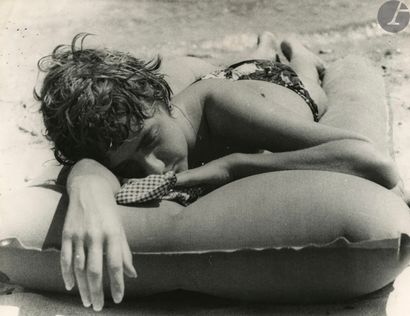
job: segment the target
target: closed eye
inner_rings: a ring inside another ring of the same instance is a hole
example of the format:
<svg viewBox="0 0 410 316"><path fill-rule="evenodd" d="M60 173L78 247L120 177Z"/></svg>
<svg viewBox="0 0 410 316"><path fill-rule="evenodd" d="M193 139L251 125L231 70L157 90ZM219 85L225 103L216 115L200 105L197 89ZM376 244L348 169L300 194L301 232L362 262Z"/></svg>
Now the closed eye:
<svg viewBox="0 0 410 316"><path fill-rule="evenodd" d="M143 151L141 152L143 153L148 150L149 151L156 147L160 139L160 130L158 126L155 126L146 131L142 136L139 142L132 142L127 150L129 157L135 152ZM130 177L140 178L145 176L145 174L139 163L134 159L129 158L125 160L116 166L111 169L117 175L126 178L132 178Z"/></svg>

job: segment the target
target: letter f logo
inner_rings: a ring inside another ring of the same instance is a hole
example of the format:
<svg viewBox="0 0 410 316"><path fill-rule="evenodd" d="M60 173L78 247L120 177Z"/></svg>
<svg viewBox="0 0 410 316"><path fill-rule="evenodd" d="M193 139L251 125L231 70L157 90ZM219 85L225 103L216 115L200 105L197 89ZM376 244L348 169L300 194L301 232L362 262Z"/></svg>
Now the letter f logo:
<svg viewBox="0 0 410 316"><path fill-rule="evenodd" d="M391 0L393 1L388 1L383 4L380 8L378 12L377 19L380 26L385 30L389 32L396 33L402 30L409 24L410 16L410 12L408 8L404 2L395 0Z"/></svg>
<svg viewBox="0 0 410 316"><path fill-rule="evenodd" d="M400 25L400 23L396 21L397 17L399 12L405 12L409 13L409 11L406 5L405 4L400 1L396 1L394 2L398 2L397 8L391 21L386 24L389 25ZM403 4L403 6L401 5Z"/></svg>

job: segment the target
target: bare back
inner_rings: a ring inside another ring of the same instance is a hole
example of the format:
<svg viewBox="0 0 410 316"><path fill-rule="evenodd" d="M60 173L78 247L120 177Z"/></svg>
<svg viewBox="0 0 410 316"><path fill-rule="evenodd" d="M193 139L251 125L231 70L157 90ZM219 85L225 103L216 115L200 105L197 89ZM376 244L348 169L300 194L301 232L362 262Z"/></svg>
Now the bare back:
<svg viewBox="0 0 410 316"><path fill-rule="evenodd" d="M256 80L248 80L232 81L224 79L209 79L196 82L172 98L172 103L183 112L197 134L197 139L194 151L190 153L191 168L234 152L252 153L264 149L280 152L281 148L266 148L266 142L261 141L263 137L252 137L252 129L257 128L260 121L256 118L253 122L245 117L261 116L272 119L278 114L306 122L313 122L312 112L309 107L301 97L289 89L273 83ZM224 94L223 100L217 100L218 106L213 106L214 101L210 95ZM223 109L235 107L242 113L238 116L236 111L227 111Z"/></svg>

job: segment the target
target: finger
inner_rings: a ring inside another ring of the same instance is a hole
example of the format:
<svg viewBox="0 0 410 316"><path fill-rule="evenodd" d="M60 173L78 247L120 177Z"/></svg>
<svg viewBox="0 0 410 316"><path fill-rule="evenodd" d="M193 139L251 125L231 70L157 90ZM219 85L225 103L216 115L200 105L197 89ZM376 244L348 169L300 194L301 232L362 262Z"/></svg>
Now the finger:
<svg viewBox="0 0 410 316"><path fill-rule="evenodd" d="M195 186L203 182L204 179L203 174L200 167L199 168L191 169L187 171L185 171L176 175L177 179L177 181L176 185L179 186L184 186L186 187Z"/></svg>
<svg viewBox="0 0 410 316"><path fill-rule="evenodd" d="M92 305L94 310L98 311L102 310L104 303L104 295L102 285L102 278L103 258L102 245L103 243L101 239L95 239L90 241L90 245L88 250L87 261L87 275L88 285L90 293Z"/></svg>
<svg viewBox="0 0 410 316"><path fill-rule="evenodd" d="M60 261L60 265L62 273L62 275L65 285L66 289L69 291L73 288L75 284L72 265L72 241L71 236L69 236L64 233L63 232L62 244L61 248Z"/></svg>
<svg viewBox="0 0 410 316"><path fill-rule="evenodd" d="M107 242L107 266L110 279L111 294L115 303L121 303L124 293L123 263L122 254L121 243L120 238L110 238Z"/></svg>
<svg viewBox="0 0 410 316"><path fill-rule="evenodd" d="M127 276L133 278L137 278L137 273L133 264L133 257L126 238L125 233L123 233L122 252L122 253L124 272Z"/></svg>
<svg viewBox="0 0 410 316"><path fill-rule="evenodd" d="M91 303L90 296L85 268L85 254L83 242L82 240L77 240L75 243L75 248L73 262L74 260L74 269L77 282L78 289L81 297L82 302L85 307L90 307Z"/></svg>

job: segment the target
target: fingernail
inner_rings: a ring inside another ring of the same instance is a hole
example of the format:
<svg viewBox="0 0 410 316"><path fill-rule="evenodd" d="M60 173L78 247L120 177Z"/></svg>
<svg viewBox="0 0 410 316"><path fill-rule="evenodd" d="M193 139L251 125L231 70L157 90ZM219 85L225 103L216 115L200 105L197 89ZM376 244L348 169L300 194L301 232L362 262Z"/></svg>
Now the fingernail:
<svg viewBox="0 0 410 316"><path fill-rule="evenodd" d="M98 312L102 310L102 305L97 304L96 306L94 303L93 308L93 310Z"/></svg>
<svg viewBox="0 0 410 316"><path fill-rule="evenodd" d="M83 294L81 298L83 305L83 306L87 308L91 306L91 302L87 299L89 298L85 298Z"/></svg>
<svg viewBox="0 0 410 316"><path fill-rule="evenodd" d="M74 286L74 284L70 283L72 284L65 283L65 287L67 291L71 291Z"/></svg>
<svg viewBox="0 0 410 316"><path fill-rule="evenodd" d="M136 278L138 277L138 275L134 267L133 268L133 276L131 277Z"/></svg>
<svg viewBox="0 0 410 316"><path fill-rule="evenodd" d="M123 297L122 293L116 293L113 298L115 303L118 304L122 301Z"/></svg>

